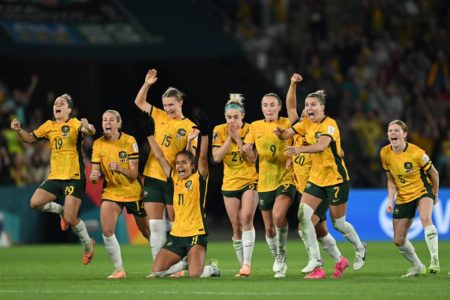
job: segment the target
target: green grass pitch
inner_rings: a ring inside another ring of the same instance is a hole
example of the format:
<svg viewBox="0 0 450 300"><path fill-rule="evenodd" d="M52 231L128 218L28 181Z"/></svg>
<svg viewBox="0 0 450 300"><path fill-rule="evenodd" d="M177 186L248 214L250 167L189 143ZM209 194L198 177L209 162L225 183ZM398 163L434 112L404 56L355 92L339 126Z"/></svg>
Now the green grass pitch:
<svg viewBox="0 0 450 300"><path fill-rule="evenodd" d="M208 258L217 258L223 276L219 278L197 279L181 278L147 279L146 275L150 272L151 257L149 248L144 246L122 246L122 254L128 278L121 280L107 280L106 276L114 270L102 244L97 245L94 259L90 265L84 266L81 262L82 246L73 245L17 246L0 250L0 299L168 299L319 299L433 299L449 299L450 291L450 241L440 241L441 274L415 278L400 278L406 271L409 266L405 259L400 255L392 243L369 242L366 266L357 272L348 267L342 279L331 279L333 262L324 254L326 272L329 279L310 281L303 279L299 272L306 262L305 250L299 240L288 240L288 270L287 277L283 279L275 279L271 270L273 261L265 242L259 241L256 246L253 258L252 274L250 278L234 278L238 268L231 242L210 242L208 246ZM429 257L425 242L413 242L420 258L428 267ZM337 245L352 264L353 261L353 249L348 243L342 242Z"/></svg>

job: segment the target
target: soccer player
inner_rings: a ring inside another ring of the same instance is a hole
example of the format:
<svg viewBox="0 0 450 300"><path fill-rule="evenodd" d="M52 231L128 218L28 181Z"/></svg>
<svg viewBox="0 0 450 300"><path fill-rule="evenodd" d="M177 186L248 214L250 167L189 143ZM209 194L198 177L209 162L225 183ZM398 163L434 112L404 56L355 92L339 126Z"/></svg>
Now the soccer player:
<svg viewBox="0 0 450 300"><path fill-rule="evenodd" d="M147 133L150 146L166 175L172 179L174 184L174 190L173 199L175 218L172 229L166 243L156 256L153 266L152 277L161 277L177 273L188 265L189 277L200 277L221 276L215 259L211 261L211 265L205 266L205 261L207 246L206 214L205 209L208 178L208 143L209 125L206 118L201 117L198 121L198 127L201 135L198 165L196 165L194 155L189 151L184 150L177 153L175 157L175 168L172 167L166 159L159 145L153 137L154 128L150 119L148 123ZM182 259L187 256L187 260Z"/></svg>
<svg viewBox="0 0 450 300"><path fill-rule="evenodd" d="M166 159L173 168L175 167L175 157L178 152L186 149L188 142L187 136L195 124L184 116L182 112L183 97L183 93L177 89L172 87L168 88L162 96L162 100L164 111L159 109L146 101L148 90L157 80L157 71L154 69L150 69L147 74L144 82L135 99L135 103L140 110L145 112L154 118L155 126L155 132L154 137L157 143L160 145ZM143 173L144 177L144 206L149 220L150 234L150 243L153 259L164 244L166 240L166 227L163 217L165 208L167 208L167 212L171 225L174 218L172 198L173 196L173 184L168 178L161 166L155 157L153 152L151 152L146 163Z"/></svg>
<svg viewBox="0 0 450 300"><path fill-rule="evenodd" d="M284 153L289 156L296 155L300 153L311 153L312 163L308 181L302 195L299 210L299 217L303 235L311 256L310 266L313 271L305 277L311 279L326 278L322 266L322 260L314 227L320 219L313 217L314 213L319 216L325 215L330 203L339 204L344 204L348 201L349 187L349 176L342 157L343 153L341 146L340 134L335 120L324 115L326 94L322 89L306 96L305 107L308 117L286 130L279 128L275 132L283 139L290 138L296 134L304 135L307 144L300 147L287 146ZM352 226L345 226L346 230L352 229L351 234L358 236ZM343 236L350 234L346 232ZM365 252L364 247L360 248Z"/></svg>
<svg viewBox="0 0 450 300"><path fill-rule="evenodd" d="M215 127L213 133L212 154L215 162L219 162L223 161L224 173L222 188L222 192L226 210L232 226L233 232L233 245L240 265L240 269L236 276L248 277L251 273L251 262L255 239L255 230L253 225L253 221L258 202L257 183L258 175L255 167L255 163L243 159L243 140L249 132L250 125L243 122L245 112L242 95L238 94L230 94L230 98L225 106L225 115L226 123Z"/></svg>
<svg viewBox="0 0 450 300"><path fill-rule="evenodd" d="M425 151L417 146L406 141L408 130L406 124L398 119L389 123L387 134L390 144L383 147L380 152L381 161L387 176L388 201L387 211L393 214L394 242L400 253L413 265L403 277L412 277L426 274L426 268L419 259L412 244L407 238L407 233L415 217L416 209L419 213L419 217L424 229L426 243L431 256L431 263L428 271L433 274L440 272L438 253L438 233L432 221L432 213L433 205L438 201L439 181L439 175Z"/></svg>
<svg viewBox="0 0 450 300"><path fill-rule="evenodd" d="M348 266L348 262L346 258L342 256L334 238L328 231L326 220L326 214L318 215L315 213L312 218L318 218L318 222L315 226L316 235L318 240L322 245L323 249L328 253L335 263L333 274L332 273L333 278L338 278L342 276L344 271ZM297 193L300 199L308 180L312 163L311 154L307 153L299 153L288 160L293 163L294 177L294 181L297 189ZM299 121L299 117L297 111L297 101L296 92L297 84L303 80L302 75L295 73L291 76L291 81L286 98L286 107L289 119L292 124L294 124ZM294 137L294 147L300 147L307 144L304 136L297 134ZM310 258L307 265L301 271L305 274L311 273L314 269L314 262ZM309 250L305 241L301 228L301 224L299 224L299 229L298 233L305 245L305 247L309 256ZM306 110L303 110L300 121L305 118L307 118Z"/></svg>
<svg viewBox="0 0 450 300"><path fill-rule="evenodd" d="M120 246L115 235L115 227L118 219L124 207L126 207L128 213L133 214L137 225L139 229L145 238L149 239L149 231L142 199L142 187L138 177L139 150L135 138L121 131L122 124L122 120L118 111L114 110L108 110L103 113L102 120L103 136L94 141L93 145L92 162L92 170L90 175L90 179L94 184L98 182L101 173L106 181L102 193L102 201L100 213L104 245L113 263L115 269L113 273L106 278L113 279L121 279L127 277L123 266Z"/></svg>
<svg viewBox="0 0 450 300"><path fill-rule="evenodd" d="M288 231L287 212L295 196L295 187L293 184L292 169L286 169L286 162L288 157L283 154L284 148L292 143L291 139L285 140L281 140L274 134L274 130L278 127L285 129L289 128L291 125L288 118L278 116L282 106L281 100L277 94L270 93L263 96L261 103L262 111L264 115L264 119L257 121L251 123L249 132L245 138L244 155L250 162L255 162L259 157L259 174L258 181L259 207L261 211L265 227L266 241L272 254L276 258L273 265L274 277L279 278L285 277L287 269L286 260L286 246Z"/></svg>
<svg viewBox="0 0 450 300"><path fill-rule="evenodd" d="M61 229L65 231L70 226L79 238L84 248L83 264L88 265L93 258L95 241L89 237L85 224L77 215L85 192L85 172L81 150L83 135L94 135L96 131L93 125L84 118L80 120L70 116L73 108L72 98L66 93L56 98L53 107L54 120L48 120L31 133L27 132L22 129L18 120L14 119L11 123L11 128L15 130L22 143L32 143L44 139L48 140L51 146L50 173L47 180L38 187L32 197L30 204L32 208L46 212L56 213L61 216ZM59 197L64 198L64 206L54 202Z"/></svg>

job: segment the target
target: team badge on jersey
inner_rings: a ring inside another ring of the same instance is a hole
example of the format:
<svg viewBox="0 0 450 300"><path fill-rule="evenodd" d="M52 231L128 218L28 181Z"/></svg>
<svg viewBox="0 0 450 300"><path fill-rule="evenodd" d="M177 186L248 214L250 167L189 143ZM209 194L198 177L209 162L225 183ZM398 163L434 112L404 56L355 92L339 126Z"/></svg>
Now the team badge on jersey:
<svg viewBox="0 0 450 300"><path fill-rule="evenodd" d="M185 187L189 190L192 190L192 180L190 180L185 183Z"/></svg>
<svg viewBox="0 0 450 300"><path fill-rule="evenodd" d="M335 132L335 127L331 126L328 126L328 134L333 135Z"/></svg>
<svg viewBox="0 0 450 300"><path fill-rule="evenodd" d="M316 143L322 134L319 130L318 132L315 133L315 137L316 141Z"/></svg>
<svg viewBox="0 0 450 300"><path fill-rule="evenodd" d="M185 130L182 128L180 128L177 133L176 138L180 140L185 136L186 136L186 130Z"/></svg>
<svg viewBox="0 0 450 300"><path fill-rule="evenodd" d="M62 135L62 136L67 137L69 136L70 131L70 127L66 125L65 125L61 127Z"/></svg>
<svg viewBox="0 0 450 300"><path fill-rule="evenodd" d="M120 151L119 153L120 163L122 163L126 162L127 154L127 152L125 151Z"/></svg>
<svg viewBox="0 0 450 300"><path fill-rule="evenodd" d="M404 168L406 173L411 173L413 168L413 164L410 162L405 162L404 164Z"/></svg>

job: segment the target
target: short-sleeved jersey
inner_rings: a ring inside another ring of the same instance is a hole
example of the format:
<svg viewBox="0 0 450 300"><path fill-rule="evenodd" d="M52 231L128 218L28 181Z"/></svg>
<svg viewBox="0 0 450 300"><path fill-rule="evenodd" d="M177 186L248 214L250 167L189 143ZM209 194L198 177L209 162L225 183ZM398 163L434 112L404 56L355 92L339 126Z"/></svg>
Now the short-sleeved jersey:
<svg viewBox="0 0 450 300"><path fill-rule="evenodd" d="M292 139L282 140L273 132L278 126L282 129L288 129L291 125L288 118L281 117L277 121L271 122L267 122L263 120L256 121L251 123L249 132L245 138L245 143L254 143L259 157L259 161L258 192L265 192L272 191L281 185L293 184L293 175L292 168L286 170L286 162L288 157L284 155L285 147L292 144Z"/></svg>
<svg viewBox="0 0 450 300"><path fill-rule="evenodd" d="M293 168L294 174L294 180L296 187L297 191L301 192L302 194L307 183L311 169L312 161L310 153L300 153L292 157ZM294 147L301 147L302 145L306 145L305 137L298 134L294 136Z"/></svg>
<svg viewBox="0 0 450 300"><path fill-rule="evenodd" d="M150 113L154 120L155 124L155 130L154 137L156 141L160 146L168 163L174 168L175 166L175 158L177 153L185 149L187 145L187 137L192 128L195 124L187 118L179 120L169 118L166 112L153 106ZM167 176L152 152L151 152L145 166L143 174L148 177L156 178L163 181L167 181Z"/></svg>
<svg viewBox="0 0 450 300"><path fill-rule="evenodd" d="M142 187L140 183L137 179L131 179L121 173L115 172L110 169L109 164L114 161L122 168L129 169L129 160L134 160L139 159L139 151L138 146L134 137L121 132L118 139L114 141L109 141L103 136L93 142L92 164L100 164L100 168L105 180L105 185L102 192L102 199L106 199L121 202L130 202L140 200L142 193Z"/></svg>
<svg viewBox="0 0 450 300"><path fill-rule="evenodd" d="M174 188L173 203L175 218L170 234L177 237L184 237L207 234L206 221L206 214L205 209L208 178L203 178L198 171L194 173L186 179L180 179L178 173L171 171L172 179L174 183Z"/></svg>
<svg viewBox="0 0 450 300"><path fill-rule="evenodd" d="M50 120L47 121L31 133L37 140L46 139L50 142L51 149L50 166L50 173L48 179L59 180L81 179L85 179L83 158L82 157L82 142L83 136L80 131L81 127L81 122L76 118L71 118L65 122L61 123Z"/></svg>
<svg viewBox="0 0 450 300"><path fill-rule="evenodd" d="M224 172L222 190L225 191L237 191L252 183L256 183L258 179L258 174L256 171L255 163L249 162L241 157L238 145L232 140L228 153L224 156L223 160ZM213 133L213 138L212 147L221 147L227 138L228 136L228 124L222 124L215 127ZM240 138L244 140L249 131L251 125L244 123L240 131Z"/></svg>
<svg viewBox="0 0 450 300"><path fill-rule="evenodd" d="M398 153L394 152L391 146L387 145L382 148L380 152L380 156L383 169L391 174L394 179L397 190L396 203L399 204L407 203L416 199L422 195L427 193L431 186L430 181L426 173L432 166L432 163L430 159L423 149L411 143L407 143L403 152Z"/></svg>
<svg viewBox="0 0 450 300"><path fill-rule="evenodd" d="M311 153L312 164L309 179L309 181L320 187L324 187L339 184L350 179L343 158L343 152L341 146L340 132L335 120L329 117L325 117L321 122L312 122L309 118L305 118L300 122L293 125L293 130L297 133L305 136L306 143L311 145L317 143L321 135L325 135L330 137L331 141L324 151L321 152Z"/></svg>

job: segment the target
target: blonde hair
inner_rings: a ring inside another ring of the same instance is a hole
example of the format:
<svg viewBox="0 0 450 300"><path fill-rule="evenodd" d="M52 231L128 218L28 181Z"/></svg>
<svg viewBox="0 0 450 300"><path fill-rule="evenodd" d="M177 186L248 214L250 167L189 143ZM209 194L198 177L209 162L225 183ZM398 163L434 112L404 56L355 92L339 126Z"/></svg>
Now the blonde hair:
<svg viewBox="0 0 450 300"><path fill-rule="evenodd" d="M243 102L244 98L242 94L232 93L229 94L229 99L225 105L225 112L230 109L236 109L242 112L245 112L244 106Z"/></svg>
<svg viewBox="0 0 450 300"><path fill-rule="evenodd" d="M176 101L181 102L183 102L183 97L185 97L185 94L176 88L174 87L169 87L164 93L162 96L163 98L167 98L172 97L176 99Z"/></svg>
<svg viewBox="0 0 450 300"><path fill-rule="evenodd" d="M391 125L398 125L403 131L407 133L408 131L408 129L406 123L400 120L395 120L391 121L388 125L388 129Z"/></svg>
<svg viewBox="0 0 450 300"><path fill-rule="evenodd" d="M109 113L110 113L114 115L116 119L119 124L119 129L123 128L122 127L122 119L120 113L116 110L109 109L107 110L102 114Z"/></svg>
<svg viewBox="0 0 450 300"><path fill-rule="evenodd" d="M69 94L65 93L66 94L63 94L57 97L57 98L61 98L65 99L67 104L68 104L69 108L71 108L72 109L74 105L73 104L72 98Z"/></svg>
<svg viewBox="0 0 450 300"><path fill-rule="evenodd" d="M307 99L308 97L312 97L317 98L322 105L325 105L327 95L326 94L324 90L318 90L314 92L307 95Z"/></svg>

